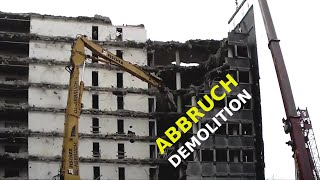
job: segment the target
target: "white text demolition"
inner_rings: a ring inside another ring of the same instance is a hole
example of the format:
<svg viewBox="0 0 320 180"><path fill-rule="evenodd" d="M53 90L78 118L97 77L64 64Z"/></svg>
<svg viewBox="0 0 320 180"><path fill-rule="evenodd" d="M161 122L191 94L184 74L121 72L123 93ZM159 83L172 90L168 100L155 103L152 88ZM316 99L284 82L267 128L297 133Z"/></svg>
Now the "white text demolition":
<svg viewBox="0 0 320 180"><path fill-rule="evenodd" d="M222 124L218 120L217 118L221 118L225 123L228 120L222 112L226 112L229 116L233 116L233 112L240 110L242 105L247 103L248 101L247 100L251 99L251 95L244 89L241 91L244 92L237 95L238 99L233 99L229 102L228 107L226 106L220 111L211 119L214 123L214 128L208 123L205 124L205 128L200 128L196 134L197 135L192 136L189 141L188 141L182 146L178 149L176 154L174 154L168 159L171 164L175 167L177 167L181 162L181 158L186 159L194 150L195 146L200 146L202 141L206 141L209 137L211 132L211 134L215 133Z"/></svg>
<svg viewBox="0 0 320 180"><path fill-rule="evenodd" d="M182 134L188 132L192 127L194 123L199 123L199 118L203 118L205 115L205 113L211 111L214 107L214 101L220 101L224 99L228 93L232 91L229 86L237 87L238 84L229 73L225 77L229 80L226 82L222 80L218 84L213 86L210 91L210 95L204 95L203 98L206 102L206 106L200 99L197 103L201 110L200 110L195 106L190 108L186 113L187 116L183 116L178 119L175 123L177 125L178 129L174 126L169 127L164 133L170 142L160 137L156 141L160 154L164 154L166 148L171 147L175 143L181 138ZM204 128L199 129L195 136L191 137L184 145L178 149L176 154L174 154L168 159L171 164L176 168L181 162L181 157L185 159L193 152L195 147L201 145L201 141L204 141L208 139L211 133L215 133L222 124L218 120L217 118L221 118L224 122L228 120L223 113L226 112L229 116L233 116L233 112L240 110L243 105L247 103L247 100L251 99L251 95L243 88L242 93L237 94L237 99L232 99L227 106L226 106L213 117L211 118L215 125L214 128L207 123ZM225 92L222 94L217 94L216 90L222 88ZM187 119L190 118L190 120Z"/></svg>

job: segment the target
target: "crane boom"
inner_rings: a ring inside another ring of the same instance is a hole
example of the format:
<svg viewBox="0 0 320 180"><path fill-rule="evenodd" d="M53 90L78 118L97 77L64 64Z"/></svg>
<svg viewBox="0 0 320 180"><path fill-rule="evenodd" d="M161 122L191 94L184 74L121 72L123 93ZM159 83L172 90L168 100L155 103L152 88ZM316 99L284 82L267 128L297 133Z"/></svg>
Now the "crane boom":
<svg viewBox="0 0 320 180"><path fill-rule="evenodd" d="M310 153L306 146L305 138L303 132L300 122L300 116L298 116L290 83L281 49L279 41L277 37L268 5L266 0L258 0L264 23L269 43L268 45L272 55L275 68L281 93L284 106L287 118L284 122L286 128L286 133L290 133L291 141L289 144L292 145L295 161L298 167L299 176L300 180L311 180L315 179L313 175L313 168L312 159L310 159Z"/></svg>
<svg viewBox="0 0 320 180"><path fill-rule="evenodd" d="M106 50L101 46L95 43L84 36L80 35L82 36L78 36L72 46L70 62L71 63L68 67L70 73L69 88L66 112L65 114L64 135L62 151L62 157L60 169L60 180L80 180L79 165L79 156L78 152L79 138L78 127L81 108L81 102L84 86L84 82L79 80L80 71L80 67L84 64L87 57L85 53L85 48L87 48L100 57L96 60L106 63L110 63L115 65L144 81L156 87L161 91L169 91L162 83L161 79L143 70L136 65L131 64L131 63L120 58L110 52ZM173 103L172 99L168 99Z"/></svg>

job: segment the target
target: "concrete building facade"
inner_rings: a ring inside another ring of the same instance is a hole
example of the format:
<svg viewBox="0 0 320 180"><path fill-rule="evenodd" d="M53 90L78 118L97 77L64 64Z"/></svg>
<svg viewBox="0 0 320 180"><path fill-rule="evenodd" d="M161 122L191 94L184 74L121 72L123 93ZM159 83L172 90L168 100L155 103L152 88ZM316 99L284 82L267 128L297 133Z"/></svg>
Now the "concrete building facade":
<svg viewBox="0 0 320 180"><path fill-rule="evenodd" d="M80 160L80 174L82 179L139 180L221 180L225 179L240 180L264 179L264 162L259 83L259 72L255 36L253 8L251 7L229 33L227 38L220 41L210 40L191 40L184 43L176 42L161 42L147 40L146 30L143 25L131 26L113 26L109 18L100 16L91 17L65 17L31 14L0 13L0 104L0 178L41 179L49 179L58 174L61 152L64 118L68 90L69 74L65 69L69 61L72 42L78 34L84 34L120 57L140 66L145 70L157 74L174 95L177 107L171 109L162 94L144 82L112 65L93 62L88 62L84 73L85 91L83 95L83 108L79 126L80 140L79 146ZM169 148L164 155L159 155L155 142L157 137L165 137L164 132L170 126L192 106L197 106L196 102L203 99L203 95L208 94L211 87L219 82L229 72L239 83L238 87L222 101L185 135L176 146ZM222 127L190 155L178 168L174 168L167 160L177 149L235 97L242 89L246 89L254 98L230 118L225 112L229 120L226 124L221 119ZM198 66L184 66L185 63L196 63ZM96 56L87 50L87 54Z"/></svg>
<svg viewBox="0 0 320 180"><path fill-rule="evenodd" d="M227 122L220 118L218 119L222 125L219 129L191 153L185 148L186 154L190 153L191 155L175 169L170 165L168 166L160 165L159 175L160 179L213 180L245 180L264 179L264 157L262 131L262 123L260 101L259 74L253 7L249 7L238 20L234 25L233 29L228 33L228 37L220 41L208 40L190 40L185 43L161 42L155 42L149 47L153 48L153 55L156 65L165 66L160 76L170 88L174 90L176 100L178 107L175 115L158 118L158 136L165 137L163 132L171 126L176 126L174 122L180 118L191 106L196 106L200 109L196 102L199 100L205 101L203 96L207 94L210 98L210 89L221 80L227 81L226 74L230 74L239 84L223 101L215 102L214 109L206 113L199 123L193 125L192 129L187 134L183 134L182 140L173 147L170 148L163 157L165 159L176 153L181 146L193 136L196 136L199 129L204 127L206 123L215 128L212 118L226 106L229 106L229 102L237 97L236 95L245 89L252 95L252 99L231 116L226 111L222 114L228 118ZM192 65L190 63L198 63L198 66L192 67L183 67L182 64ZM169 65L173 63L177 64L173 68ZM225 91L221 90L220 92L215 92L221 94ZM156 107L162 107L159 103Z"/></svg>
<svg viewBox="0 0 320 180"><path fill-rule="evenodd" d="M108 17L96 16L92 18L84 17L71 18L33 14L24 14L0 13L1 59L1 142L0 147L1 159L0 178L43 179L50 179L58 174L62 148L64 121L64 110L66 106L68 90L69 74L64 68L70 60L72 40L79 34L83 34L101 44L111 52L134 64L145 66L147 62L147 50L142 47L132 47L129 42L137 44L146 42L146 31L143 25L131 26L114 26ZM148 84L114 66L89 61L84 73L85 91L83 95L83 110L80 120L79 130L80 136L79 150L80 160L80 174L82 179L136 179L155 179L157 175L157 167L153 161L157 157L156 148L154 140L156 135L156 121L148 116L148 113L155 111L155 96L148 91ZM90 56L93 53L86 51Z"/></svg>

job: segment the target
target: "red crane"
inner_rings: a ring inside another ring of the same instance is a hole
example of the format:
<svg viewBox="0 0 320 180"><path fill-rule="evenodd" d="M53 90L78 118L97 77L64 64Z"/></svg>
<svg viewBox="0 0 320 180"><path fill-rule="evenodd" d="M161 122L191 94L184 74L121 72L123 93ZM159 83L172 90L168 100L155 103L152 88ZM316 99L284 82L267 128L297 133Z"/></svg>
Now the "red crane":
<svg viewBox="0 0 320 180"><path fill-rule="evenodd" d="M268 39L268 45L272 55L275 68L286 114L287 119L283 119L284 126L285 132L290 134L291 139L292 140L286 143L291 146L294 153L294 157L297 169L298 175L299 180L315 180L319 179L319 157L312 128L310 119L307 110L297 110L295 104L284 60L279 42L281 41L277 37L273 22L271 16L269 8L266 0L258 0L264 23Z"/></svg>

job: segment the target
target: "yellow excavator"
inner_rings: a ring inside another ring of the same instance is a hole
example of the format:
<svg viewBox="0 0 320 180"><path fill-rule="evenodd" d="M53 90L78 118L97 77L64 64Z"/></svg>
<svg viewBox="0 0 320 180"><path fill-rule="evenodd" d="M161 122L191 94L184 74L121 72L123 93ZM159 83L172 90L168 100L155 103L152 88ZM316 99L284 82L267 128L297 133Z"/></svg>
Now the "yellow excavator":
<svg viewBox="0 0 320 180"><path fill-rule="evenodd" d="M135 65L118 57L105 49L101 46L90 40L85 35L78 35L72 46L70 64L70 65L65 68L70 72L69 88L67 104L65 116L64 133L62 152L62 157L59 175L60 180L80 180L79 161L78 144L79 146L79 135L78 131L79 125L79 119L82 105L81 101L84 87L83 77L79 80L80 73L80 69L84 68L86 59L90 59L114 65L159 89L161 93L166 93L170 104L175 105L172 94L169 93L169 89L164 86L161 79L143 70L137 65ZM95 56L90 56L85 54L85 48L90 49Z"/></svg>

